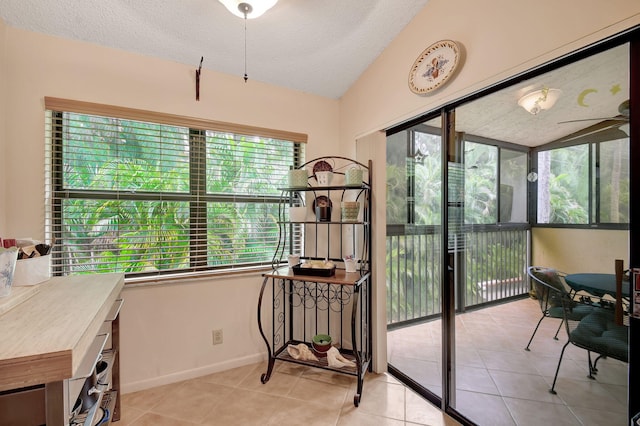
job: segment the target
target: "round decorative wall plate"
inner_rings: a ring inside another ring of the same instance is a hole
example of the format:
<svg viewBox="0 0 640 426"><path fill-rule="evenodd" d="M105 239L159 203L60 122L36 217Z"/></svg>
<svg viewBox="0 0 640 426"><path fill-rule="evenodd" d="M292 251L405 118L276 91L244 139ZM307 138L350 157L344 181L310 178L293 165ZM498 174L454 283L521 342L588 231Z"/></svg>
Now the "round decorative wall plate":
<svg viewBox="0 0 640 426"><path fill-rule="evenodd" d="M455 72L460 62L460 49L456 42L449 40L442 40L431 45L420 54L412 66L409 73L408 83L411 91L417 94L425 94L433 91L443 86Z"/></svg>

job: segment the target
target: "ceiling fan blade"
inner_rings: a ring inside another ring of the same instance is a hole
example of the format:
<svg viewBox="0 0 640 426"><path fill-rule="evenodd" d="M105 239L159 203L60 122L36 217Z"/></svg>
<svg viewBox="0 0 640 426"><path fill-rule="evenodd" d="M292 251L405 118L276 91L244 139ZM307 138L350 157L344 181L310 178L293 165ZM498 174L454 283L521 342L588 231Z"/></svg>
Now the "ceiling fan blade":
<svg viewBox="0 0 640 426"><path fill-rule="evenodd" d="M616 121L623 122L628 122L629 118L625 116L621 115L616 116L612 117L596 118L580 119L574 120L570 120L558 122L558 124L570 123L579 122L591 121L602 120Z"/></svg>
<svg viewBox="0 0 640 426"><path fill-rule="evenodd" d="M618 128L610 127L612 128L604 129L599 132L594 133L584 137L586 139L585 142L597 143L602 142L614 141L615 140L625 139L629 136L626 133Z"/></svg>
<svg viewBox="0 0 640 426"><path fill-rule="evenodd" d="M617 120L606 120L587 127L555 140L554 143L574 142L578 140L584 139L585 142L600 142L610 140L622 139L627 137L627 134L618 128L622 124L621 120L615 119Z"/></svg>

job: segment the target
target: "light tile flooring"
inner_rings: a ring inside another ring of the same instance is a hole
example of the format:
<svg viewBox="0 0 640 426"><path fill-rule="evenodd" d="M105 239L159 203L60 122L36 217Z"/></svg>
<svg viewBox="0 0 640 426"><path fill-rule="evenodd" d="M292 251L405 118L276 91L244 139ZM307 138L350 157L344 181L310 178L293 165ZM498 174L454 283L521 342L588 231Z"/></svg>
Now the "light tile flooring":
<svg viewBox="0 0 640 426"><path fill-rule="evenodd" d="M566 340L561 333L559 341L552 339L560 320L549 318L544 319L528 353L523 350L541 314L536 300L524 299L518 301L459 315L457 319L457 409L479 425L555 425L613 426L626 425L627 364L608 359L599 361L597 381L587 378L587 352L570 345L566 350L556 387L557 395L548 393L560 352ZM458 425L453 420L388 374L367 374L360 407L353 407L356 378L278 361L269 383L261 384L260 377L267 367L265 362L122 396L123 414L119 426L257 425ZM434 321L387 333L390 362L437 393L441 394L440 363L440 321Z"/></svg>
<svg viewBox="0 0 640 426"><path fill-rule="evenodd" d="M455 425L459 424L387 374L367 374L359 407L353 406L356 378L290 363L278 362L270 379L265 385L260 382L260 375L266 371L266 362L234 369L178 383L129 394L122 395L122 419L114 425L146 426L243 425L367 425L395 426L406 425Z"/></svg>
<svg viewBox="0 0 640 426"><path fill-rule="evenodd" d="M562 329L558 340L552 339L561 320L547 317L543 320L528 353L524 349L541 314L538 302L529 298L459 315L456 319L457 393L457 410L479 425L598 425L613 426L626 424L627 364L612 359L601 359L598 363L598 373L595 381L587 377L587 352L572 345L568 346L563 359L556 388L557 396L549 393L562 346L566 343L566 332ZM441 396L440 341L441 337L440 320L388 332L388 362Z"/></svg>

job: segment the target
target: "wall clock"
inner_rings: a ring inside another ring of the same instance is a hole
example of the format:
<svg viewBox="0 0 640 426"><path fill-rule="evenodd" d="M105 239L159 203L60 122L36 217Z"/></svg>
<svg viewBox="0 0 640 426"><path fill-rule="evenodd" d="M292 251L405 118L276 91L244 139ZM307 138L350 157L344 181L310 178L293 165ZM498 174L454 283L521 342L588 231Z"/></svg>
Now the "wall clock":
<svg viewBox="0 0 640 426"><path fill-rule="evenodd" d="M432 92L441 87L447 82L457 69L460 63L460 48L456 42L449 40L442 40L431 45L420 54L412 66L409 73L408 83L411 91L417 94L426 94Z"/></svg>

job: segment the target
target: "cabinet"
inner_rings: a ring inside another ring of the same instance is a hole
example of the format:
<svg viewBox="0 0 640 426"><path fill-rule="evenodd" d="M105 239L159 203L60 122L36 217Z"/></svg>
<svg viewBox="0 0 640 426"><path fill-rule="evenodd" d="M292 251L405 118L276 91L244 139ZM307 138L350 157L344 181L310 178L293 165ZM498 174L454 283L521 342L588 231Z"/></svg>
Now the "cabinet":
<svg viewBox="0 0 640 426"><path fill-rule="evenodd" d="M72 424L90 425L95 423L99 407L108 407L110 420L118 420L120 415L120 405L117 391L120 387L118 351L119 347L119 313L122 301L118 300L124 284L124 276L120 274L101 274L92 276L83 275L52 278L38 286L38 293L0 315L0 334L3 338L3 343L0 347L0 424L46 424L50 426L66 426ZM93 374L96 364L103 360L109 365L105 371L108 377L103 386L110 391L101 393L99 399L81 415L74 414L74 405L83 389L86 378Z"/></svg>
<svg viewBox="0 0 640 426"><path fill-rule="evenodd" d="M307 182L293 179L288 187L282 189L278 210L279 242L271 271L264 274L258 302L258 327L267 347L268 361L267 371L261 377L262 384L269 381L276 361L298 363L357 377L357 387L353 405L358 406L362 395L364 376L371 368L372 343L371 338L371 161L366 165L347 158L334 156L317 158L300 166L298 170L309 170ZM337 349L341 357L355 366L331 364L325 351L315 349L311 342L315 335L331 335L331 345ZM310 359L302 359L295 350L302 343L315 356ZM315 262L328 261L335 265L335 270L307 267ZM299 257L299 264L290 266L286 263L291 253ZM295 209L304 206L303 217L296 217ZM320 175L321 171L330 171L329 177ZM329 206L331 211L319 208ZM357 206L357 216L352 209ZM269 316L265 322L262 316Z"/></svg>
<svg viewBox="0 0 640 426"><path fill-rule="evenodd" d="M79 369L80 373L67 381L63 382L63 386L68 388L68 400L71 407L71 412L69 421L72 426L78 425L88 426L97 425L106 426L120 419L120 395L118 391L120 387L119 360L119 316L124 300L120 298L115 300L92 346L85 356Z"/></svg>

